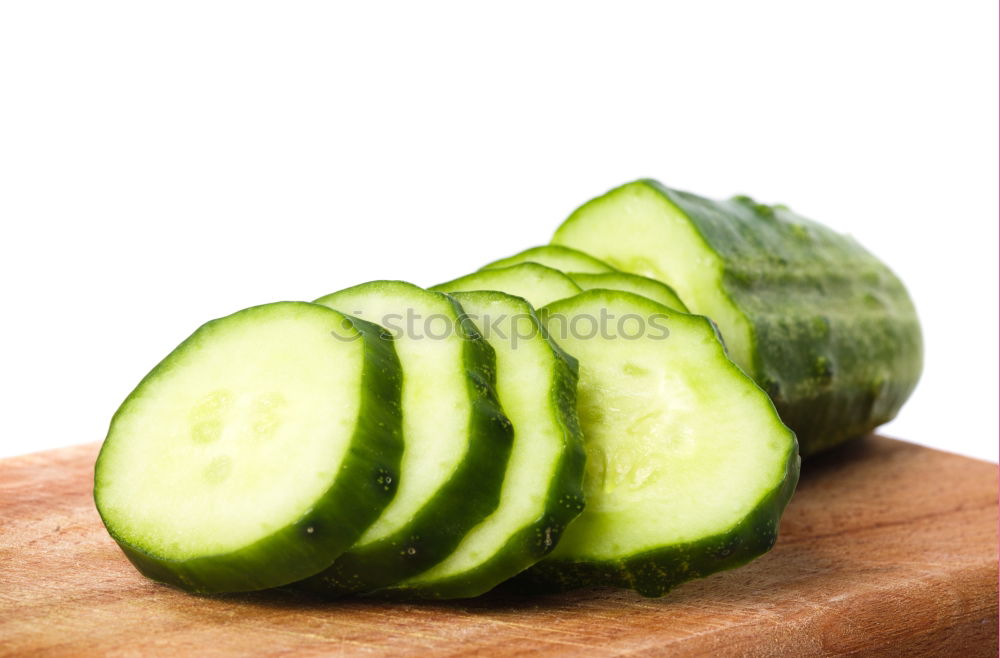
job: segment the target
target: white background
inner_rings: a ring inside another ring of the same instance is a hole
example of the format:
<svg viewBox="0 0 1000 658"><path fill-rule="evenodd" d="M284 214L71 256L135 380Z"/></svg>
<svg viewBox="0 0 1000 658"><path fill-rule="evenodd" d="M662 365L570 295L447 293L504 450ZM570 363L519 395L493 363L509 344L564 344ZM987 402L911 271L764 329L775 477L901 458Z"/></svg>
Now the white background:
<svg viewBox="0 0 1000 658"><path fill-rule="evenodd" d="M914 397L884 433L989 460L997 455L997 313L998 135L997 4L986 0L837 2L477 3L105 3L32 1L0 4L0 258L3 292L0 455L102 439L114 409L148 369L202 322L246 306L281 299L308 299L371 278L401 278L427 285L465 273L485 262L548 240L558 224L579 202L641 175L712 197L744 193L791 208L855 236L890 264L910 287L925 326L925 374Z"/></svg>

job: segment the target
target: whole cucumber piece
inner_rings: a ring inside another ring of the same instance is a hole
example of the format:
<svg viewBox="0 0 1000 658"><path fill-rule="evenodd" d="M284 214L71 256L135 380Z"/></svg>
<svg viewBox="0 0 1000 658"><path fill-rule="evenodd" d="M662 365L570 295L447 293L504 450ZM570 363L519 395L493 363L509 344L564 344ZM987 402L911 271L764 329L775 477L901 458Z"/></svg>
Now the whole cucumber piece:
<svg viewBox="0 0 1000 658"><path fill-rule="evenodd" d="M656 181L647 179L626 184L582 205L558 228L552 243L582 250L622 270L658 279L673 287L692 312L706 315L716 321L733 360L769 393L785 423L797 433L802 455L812 454L867 432L893 418L914 389L922 369L922 335L914 306L902 283L887 266L851 238L780 207L760 204L745 196L719 202L668 188Z"/></svg>

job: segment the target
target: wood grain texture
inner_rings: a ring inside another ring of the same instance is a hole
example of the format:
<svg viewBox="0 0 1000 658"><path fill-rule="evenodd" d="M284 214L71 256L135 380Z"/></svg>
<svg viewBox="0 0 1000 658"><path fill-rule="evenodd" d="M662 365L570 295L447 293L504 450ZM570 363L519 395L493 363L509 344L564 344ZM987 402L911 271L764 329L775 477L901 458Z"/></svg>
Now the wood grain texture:
<svg viewBox="0 0 1000 658"><path fill-rule="evenodd" d="M750 566L684 585L660 600L645 599L624 590L589 589L556 596L530 597L495 592L474 601L425 604L357 600L323 601L281 591L212 598L192 596L146 580L134 571L104 531L90 499L92 466L98 446L88 445L0 461L0 654L7 656L312 655L559 655L584 656L664 654L717 656L824 655L997 655L997 466L874 436L807 463L799 490L784 519L777 548Z"/></svg>

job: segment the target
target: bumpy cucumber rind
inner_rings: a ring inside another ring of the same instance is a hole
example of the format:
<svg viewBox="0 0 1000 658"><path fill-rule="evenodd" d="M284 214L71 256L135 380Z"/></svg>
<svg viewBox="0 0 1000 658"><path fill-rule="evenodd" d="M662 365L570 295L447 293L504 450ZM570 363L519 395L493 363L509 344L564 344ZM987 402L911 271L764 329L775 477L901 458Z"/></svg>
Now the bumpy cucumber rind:
<svg viewBox="0 0 1000 658"><path fill-rule="evenodd" d="M837 250L837 256L825 263L826 270L804 276L800 285L811 286L809 302L802 302L800 315L795 316L797 297L789 293L784 306L776 305L778 295L767 290L769 281L761 281L745 267L731 267L723 279L731 297L744 309L752 324L756 348L754 368L757 381L771 396L783 420L799 434L804 456L812 454L864 434L894 418L916 386L922 369L922 337L918 317L908 292L893 272L851 237L841 235L797 215L783 207L760 204L747 197L737 197L727 202L734 216L745 215L744 225L804 227L813 242ZM852 303L848 309L838 308L835 302L850 295ZM761 241L762 249L770 248L765 236Z"/></svg>
<svg viewBox="0 0 1000 658"><path fill-rule="evenodd" d="M285 585L308 577L328 567L333 560L353 544L376 519L395 494L402 451L400 398L402 375L391 337L381 327L357 318L333 312L344 324L333 329L340 334L355 329L364 344L364 362L361 380L361 406L348 450L333 484L310 510L295 522L237 551L220 555L206 555L182 561L163 559L127 542L108 524L108 530L132 564L146 577L197 593L205 594L256 590ZM229 318L222 318L207 323L179 346L150 372L123 403L112 419L111 427L142 389L144 383L173 367L173 356L189 347L196 347L199 335ZM239 311L244 315L266 312L274 303ZM101 463L100 454L95 471L95 502L98 498ZM306 304L299 302L282 302L289 305Z"/></svg>
<svg viewBox="0 0 1000 658"><path fill-rule="evenodd" d="M537 520L516 532L494 556L474 569L472 573L462 573L430 583L421 583L413 587L405 587L386 591L387 595L403 597L415 596L428 599L450 599L476 597L486 592L536 563L553 550L566 526L584 510L584 496L582 486L585 458L582 443L582 435L576 410L577 398L578 364L576 359L562 350L547 333L539 321L538 326L555 355L553 383L549 392L549 403L563 432L565 446L546 495L545 509ZM530 306L525 302L526 311L536 316Z"/></svg>
<svg viewBox="0 0 1000 658"><path fill-rule="evenodd" d="M471 439L469 450L460 466L426 506L400 531L378 541L346 551L326 570L302 582L302 588L330 595L370 593L392 585L429 568L451 553L469 529L493 512L498 505L501 487L513 440L513 427L503 411L495 391L495 354L456 300L442 293L437 293L447 298L458 320L456 327L463 337L463 360L467 378L467 392L472 406L468 429Z"/></svg>

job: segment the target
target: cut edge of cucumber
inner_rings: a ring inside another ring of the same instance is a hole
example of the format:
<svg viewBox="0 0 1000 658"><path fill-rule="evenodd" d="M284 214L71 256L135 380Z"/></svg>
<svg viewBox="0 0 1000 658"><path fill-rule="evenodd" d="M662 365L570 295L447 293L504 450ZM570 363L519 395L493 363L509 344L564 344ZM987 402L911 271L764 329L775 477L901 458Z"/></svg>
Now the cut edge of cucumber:
<svg viewBox="0 0 1000 658"><path fill-rule="evenodd" d="M434 296L446 304L457 334L462 341L461 352L465 391L470 404L466 430L470 438L462 460L435 492L432 498L404 525L386 536L350 547L326 570L302 582L301 587L328 594L367 593L381 590L426 570L446 557L462 539L467 531L496 509L508 458L513 441L513 427L503 411L495 391L495 356L492 348L483 338L455 299L441 292L425 290L403 281L372 281L346 290L353 290L362 286L390 286ZM406 364L403 358L403 399L405 404ZM327 303L336 293L319 298L318 303Z"/></svg>
<svg viewBox="0 0 1000 658"><path fill-rule="evenodd" d="M653 179L641 179L620 186L583 204L568 217L553 235L552 244L575 248L594 255L620 270L658 280L672 287L688 307L712 318L720 327L732 360L748 374L755 375L757 371L755 339L750 320L729 296L723 284L724 269L721 261L697 227L674 202L669 189ZM644 235L643 244L655 242L663 247L662 255L655 263L644 256L622 257L618 254L632 251L628 245L613 254L609 243L621 244L630 240L632 235ZM600 219L606 205L615 207L615 223L619 230L611 235L604 232L586 230L586 223L593 218Z"/></svg>
<svg viewBox="0 0 1000 658"><path fill-rule="evenodd" d="M534 518L508 534L508 540L488 558L469 564L450 565L448 559L387 591L393 595L443 599L474 597L492 589L538 561L553 549L565 528L583 509L582 477L585 456L582 447L582 438L576 413L576 394L577 362L550 339L529 303L521 298L497 291L473 291L454 294L464 308L476 307L491 301L508 307L526 315L531 319L547 351L546 358L551 360L547 405L552 426L561 438L561 446L555 459L549 466L548 486L543 495L544 504L537 510ZM530 451L531 445L518 445L518 417L513 415L515 436L514 451ZM508 414L514 413L503 395L502 373L498 373L498 391ZM491 517L471 531L467 539L475 539L474 533L491 522ZM503 367L499 348L495 348L498 353L498 369ZM512 486L505 477L505 487ZM501 495L511 495L509 491L502 491Z"/></svg>

